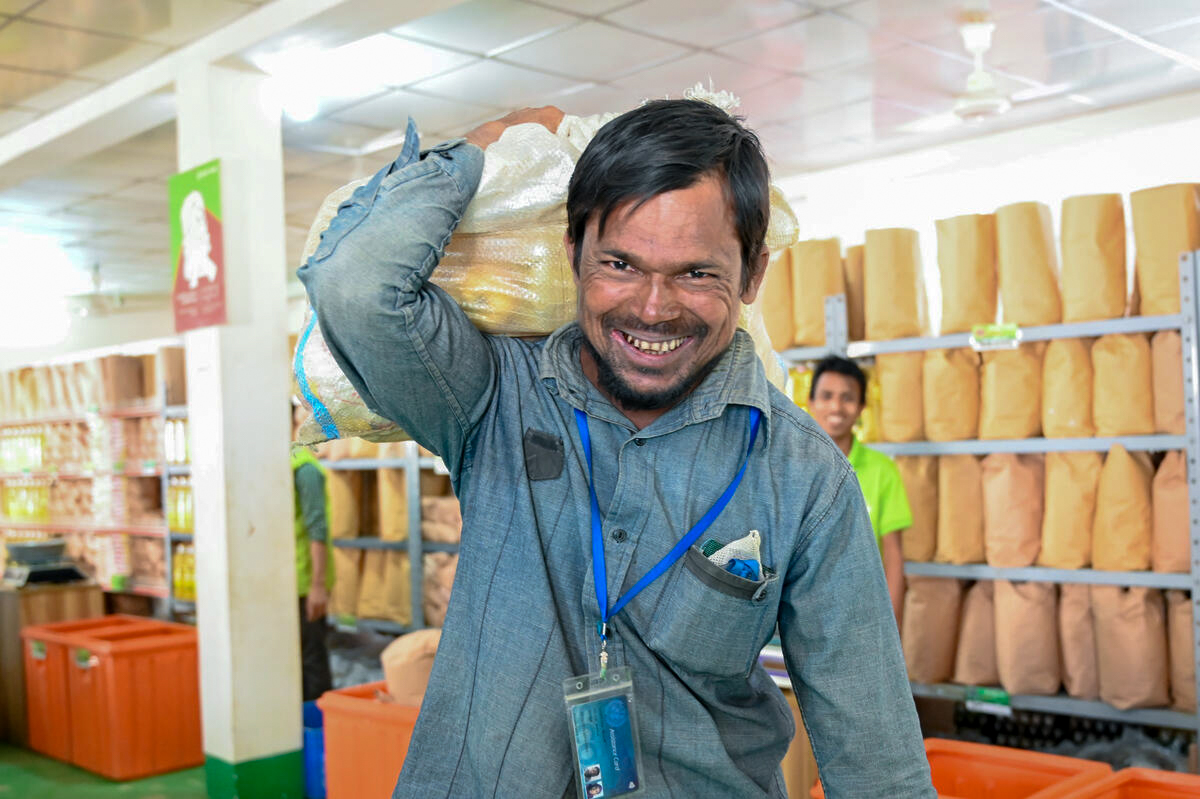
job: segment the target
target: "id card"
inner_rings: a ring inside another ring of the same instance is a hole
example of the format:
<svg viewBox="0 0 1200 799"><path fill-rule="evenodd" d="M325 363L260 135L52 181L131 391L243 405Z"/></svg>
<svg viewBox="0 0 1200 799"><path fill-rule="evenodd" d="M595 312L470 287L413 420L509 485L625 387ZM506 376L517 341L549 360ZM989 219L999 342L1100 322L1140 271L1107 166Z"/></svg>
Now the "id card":
<svg viewBox="0 0 1200 799"><path fill-rule="evenodd" d="M564 691L574 745L576 772L581 799L596 799L642 795L642 775L630 667L608 668L606 675L592 674L574 677L564 681Z"/></svg>

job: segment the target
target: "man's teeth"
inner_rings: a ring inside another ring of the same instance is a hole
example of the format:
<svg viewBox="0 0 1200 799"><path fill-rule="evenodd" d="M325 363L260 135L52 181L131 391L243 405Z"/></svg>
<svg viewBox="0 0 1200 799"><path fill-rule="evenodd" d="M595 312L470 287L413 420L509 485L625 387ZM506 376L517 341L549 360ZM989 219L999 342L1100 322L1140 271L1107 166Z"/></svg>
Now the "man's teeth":
<svg viewBox="0 0 1200 799"><path fill-rule="evenodd" d="M632 346L644 352L651 353L663 353L670 352L678 348L684 342L685 337L678 338L660 342L650 342L635 338L626 333L622 333L626 341Z"/></svg>

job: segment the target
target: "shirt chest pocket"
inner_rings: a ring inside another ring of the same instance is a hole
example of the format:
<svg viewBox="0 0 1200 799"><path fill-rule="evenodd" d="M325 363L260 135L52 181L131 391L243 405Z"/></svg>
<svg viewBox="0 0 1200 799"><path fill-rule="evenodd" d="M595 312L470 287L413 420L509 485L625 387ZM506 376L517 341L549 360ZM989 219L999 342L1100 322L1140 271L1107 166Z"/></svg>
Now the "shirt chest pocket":
<svg viewBox="0 0 1200 799"><path fill-rule="evenodd" d="M646 641L647 645L663 658L687 671L726 677L746 676L757 660L760 646L776 621L778 577L768 569L763 579L756 581L741 578L712 563L696 547L687 551L673 574L655 611Z"/></svg>

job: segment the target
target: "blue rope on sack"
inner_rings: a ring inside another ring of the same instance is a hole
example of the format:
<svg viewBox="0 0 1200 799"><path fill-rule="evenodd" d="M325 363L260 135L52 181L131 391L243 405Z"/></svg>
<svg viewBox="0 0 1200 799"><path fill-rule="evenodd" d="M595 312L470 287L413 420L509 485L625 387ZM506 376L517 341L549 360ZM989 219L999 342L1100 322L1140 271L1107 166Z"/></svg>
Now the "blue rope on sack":
<svg viewBox="0 0 1200 799"><path fill-rule="evenodd" d="M296 350L293 367L295 377L303 397L312 409L314 418L321 427L323 433L329 438L333 439L340 438L340 432L328 409L312 390L308 383L305 372L303 358L305 350L313 329L317 321L316 312L310 307L310 320L303 333Z"/></svg>

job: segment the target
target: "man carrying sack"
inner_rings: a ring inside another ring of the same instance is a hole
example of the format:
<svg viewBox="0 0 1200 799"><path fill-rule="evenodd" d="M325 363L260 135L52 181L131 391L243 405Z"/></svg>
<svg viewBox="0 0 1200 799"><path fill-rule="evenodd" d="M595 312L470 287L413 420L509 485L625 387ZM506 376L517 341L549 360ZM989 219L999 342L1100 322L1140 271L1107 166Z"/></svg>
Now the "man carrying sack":
<svg viewBox="0 0 1200 799"><path fill-rule="evenodd" d="M756 658L777 627L828 796L932 797L934 793L869 519L850 466L816 424L768 384L748 333L736 328L741 304L754 300L767 262L768 168L756 138L725 112L703 101L650 102L601 127L578 161L568 190L566 245L578 290L577 321L538 341L483 335L430 277L481 176L485 149L510 126L533 122L556 131L563 114L554 108L520 111L386 169L345 204L300 272L331 353L370 409L396 422L446 461L464 518L459 570L433 673L394 797L626 796L785 797L779 765L795 729L783 697Z"/></svg>

